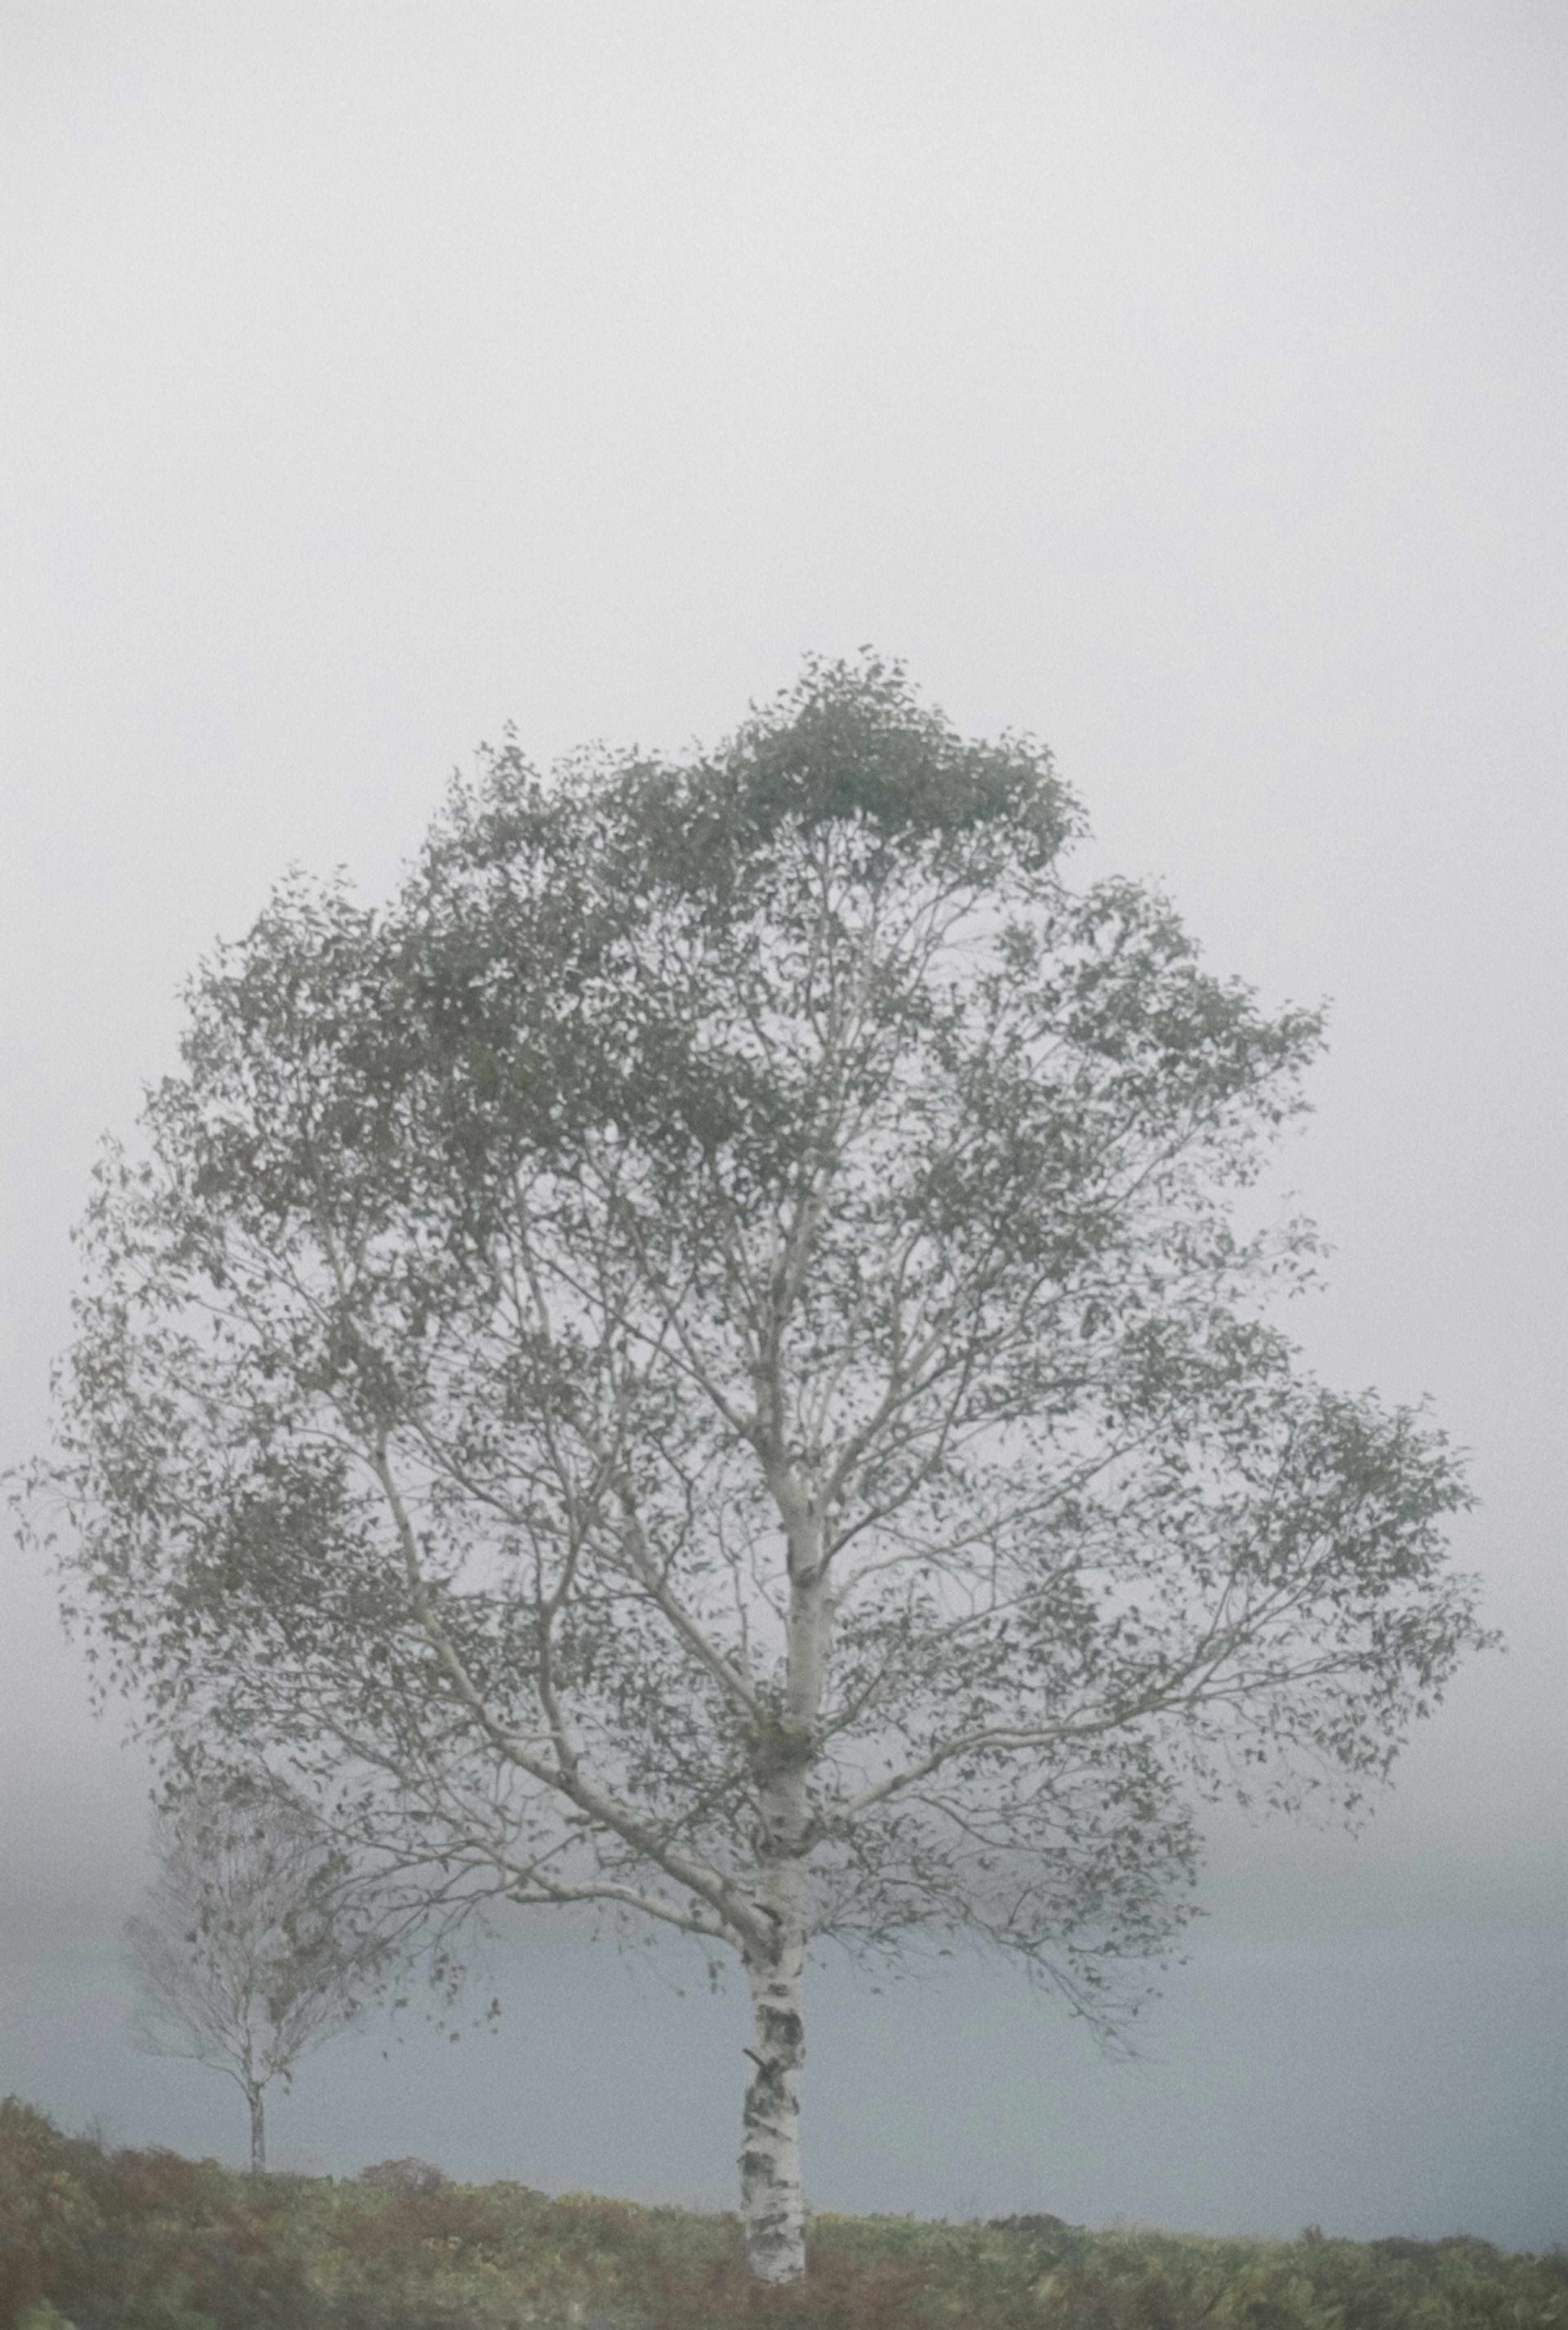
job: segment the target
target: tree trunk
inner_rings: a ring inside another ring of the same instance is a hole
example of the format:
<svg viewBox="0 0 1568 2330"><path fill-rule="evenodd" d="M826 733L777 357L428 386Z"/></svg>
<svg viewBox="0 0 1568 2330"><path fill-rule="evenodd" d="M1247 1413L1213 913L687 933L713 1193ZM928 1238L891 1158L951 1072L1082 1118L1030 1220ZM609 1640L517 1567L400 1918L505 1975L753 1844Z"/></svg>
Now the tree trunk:
<svg viewBox="0 0 1568 2330"><path fill-rule="evenodd" d="M801 2004L802 1946L798 1918L792 1934L779 1933L779 1946L765 1957L748 1956L747 1968L752 2001L751 2075L746 2088L740 2168L741 2216L751 2269L762 2283L779 2284L798 2279L805 2270L804 2208L800 2169L798 2076L804 2054L804 2029Z"/></svg>
<svg viewBox="0 0 1568 2330"><path fill-rule="evenodd" d="M255 2174L265 2173L265 2155L264 2098L262 2086L250 2082L246 2088L250 2117L250 2171Z"/></svg>
<svg viewBox="0 0 1568 2330"><path fill-rule="evenodd" d="M757 1784L757 1904L766 1938L751 1937L745 1954L752 2004L751 2074L745 2095L740 2166L742 2222L752 2274L766 2285L797 2281L805 2272L804 2207L799 2152L799 2072L804 2055L802 1994L808 1858L808 1776L816 1757L832 1613L822 1564L820 1517L792 1475L780 1466L770 1477L788 1535L790 1590L785 1691L779 1716L758 1740L752 1766Z"/></svg>

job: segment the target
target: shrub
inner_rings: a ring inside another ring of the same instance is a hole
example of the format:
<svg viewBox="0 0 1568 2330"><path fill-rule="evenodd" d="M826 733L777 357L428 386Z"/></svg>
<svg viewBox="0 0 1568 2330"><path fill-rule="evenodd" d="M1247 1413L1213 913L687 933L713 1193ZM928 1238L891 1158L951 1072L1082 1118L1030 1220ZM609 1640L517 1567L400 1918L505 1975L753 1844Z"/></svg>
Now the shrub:
<svg viewBox="0 0 1568 2330"><path fill-rule="evenodd" d="M439 2168L413 2157L389 2160L362 2168L358 2181L372 2187L401 2194L428 2193L444 2186L449 2181Z"/></svg>

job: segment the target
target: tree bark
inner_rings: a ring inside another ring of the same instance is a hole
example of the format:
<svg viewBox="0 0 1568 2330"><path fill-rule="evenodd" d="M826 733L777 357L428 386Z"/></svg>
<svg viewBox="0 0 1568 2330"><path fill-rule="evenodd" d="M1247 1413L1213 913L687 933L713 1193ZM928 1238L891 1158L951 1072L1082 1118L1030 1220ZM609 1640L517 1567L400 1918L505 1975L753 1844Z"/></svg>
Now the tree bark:
<svg viewBox="0 0 1568 2330"><path fill-rule="evenodd" d="M250 2169L253 2174L265 2173L265 2155L264 2096L261 2085L248 2082L246 2089L250 2118Z"/></svg>
<svg viewBox="0 0 1568 2330"><path fill-rule="evenodd" d="M779 2284L798 2279L805 2270L804 2208L800 2169L798 2076L804 2054L804 2026L801 2006L802 1941L798 1916L791 1933L779 1932L775 1947L765 1955L748 1954L747 1967L752 2003L752 2038L747 2051L753 2068L745 2093L740 2171L742 2222L751 2271L762 2283Z"/></svg>
<svg viewBox="0 0 1568 2330"><path fill-rule="evenodd" d="M805 2055L802 1993L808 1858L808 1776L816 1755L832 1615L822 1563L820 1516L794 1477L782 1466L772 1469L770 1482L788 1535L790 1590L785 1689L776 1719L758 1740L753 1769L758 1784L758 1902L768 1938L751 1941L744 1951L752 2003L751 2074L745 2095L740 2164L742 2222L751 2271L764 2284L789 2283L804 2275L806 2259L798 2124L800 2069Z"/></svg>

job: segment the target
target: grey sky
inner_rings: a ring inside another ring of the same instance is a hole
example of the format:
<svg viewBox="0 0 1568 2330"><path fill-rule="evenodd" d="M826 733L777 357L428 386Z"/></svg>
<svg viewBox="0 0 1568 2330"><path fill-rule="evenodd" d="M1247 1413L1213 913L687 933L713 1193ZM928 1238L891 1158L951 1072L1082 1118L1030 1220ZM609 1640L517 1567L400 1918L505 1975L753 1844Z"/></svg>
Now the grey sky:
<svg viewBox="0 0 1568 2330"><path fill-rule="evenodd" d="M993 1974L873 1997L831 1971L820 1982L807 2176L818 2204L1125 2217L1218 2229L1471 2230L1513 2243L1568 2240L1567 1725L1562 1687L1568 1604L1566 725L1568 15L1559 5L834 0L165 5L8 0L0 19L5 296L4 998L4 1461L38 1444L91 1149L172 1056L177 983L217 933L241 931L286 864L348 865L373 893L417 840L449 767L510 718L540 758L592 736L673 746L721 733L814 648L891 649L963 727L1044 734L1094 818L1092 862L1163 876L1216 962L1280 996L1335 998L1332 1052L1281 1170L1335 1245L1330 1289L1295 1324L1326 1373L1434 1402L1473 1455L1483 1505L1460 1535L1511 1647L1464 1676L1362 1842L1223 1829L1204 1926L1132 2071L1100 2067L1066 2020ZM509 1961L502 2040L329 2050L277 2113L278 2148L335 2168L411 2150L472 2173L726 2200L734 2144L736 2016L534 1927ZM136 2058L124 2036L114 1937L140 1885L142 1771L89 1716L81 1662L60 1644L49 1587L6 1553L0 1662L0 2085L132 2139L238 2152L242 2115L207 2074ZM672 2060L690 2104L673 2118L655 2099Z"/></svg>

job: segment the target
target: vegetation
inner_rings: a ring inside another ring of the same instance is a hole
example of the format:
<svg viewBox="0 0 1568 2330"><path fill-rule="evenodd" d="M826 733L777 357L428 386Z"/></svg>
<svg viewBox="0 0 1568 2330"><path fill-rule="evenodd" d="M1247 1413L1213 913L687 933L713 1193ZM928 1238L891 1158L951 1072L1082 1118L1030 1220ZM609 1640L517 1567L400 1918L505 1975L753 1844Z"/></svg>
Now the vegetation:
<svg viewBox="0 0 1568 2330"><path fill-rule="evenodd" d="M782 2282L805 2266L798 2107L805 1946L827 1934L873 1956L971 1935L1014 1955L1107 2027L1190 1915L1198 1802L1228 1792L1261 1805L1355 1804L1480 1634L1471 1585L1446 1567L1445 1523L1468 1495L1455 1454L1421 1416L1315 1385L1267 1313L1314 1265L1301 1224L1244 1236L1231 1218L1318 1046L1318 1018L1209 973L1164 898L1126 881L1070 888L1061 867L1082 817L1038 744L966 743L888 667L817 667L711 755L578 762L542 779L508 746L454 791L420 859L384 913L297 881L194 981L182 1069L149 1095L140 1153L109 1152L82 1234L88 1273L48 1490L73 1591L165 1757L288 1780L348 1848L390 1862L417 1903L578 1904L677 1929L744 1967L753 2003L742 2116L741 2202L754 2270Z"/></svg>
<svg viewBox="0 0 1568 2330"><path fill-rule="evenodd" d="M1297 2242L1222 2240L1133 2231L1094 2233L1044 2215L967 2224L817 2216L805 2280L768 2290L749 2273L736 2220L577 2195L552 2198L517 2184L463 2187L417 2160L387 2162L352 2180L245 2175L162 2151L109 2150L93 2139L64 2136L41 2114L12 2098L0 2102L0 2330L1537 2330L1568 2322L1568 2254L1509 2256L1478 2240L1340 2241L1310 2230Z"/></svg>

